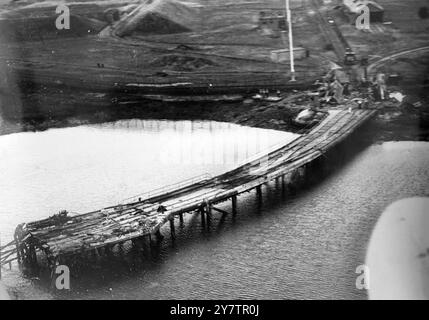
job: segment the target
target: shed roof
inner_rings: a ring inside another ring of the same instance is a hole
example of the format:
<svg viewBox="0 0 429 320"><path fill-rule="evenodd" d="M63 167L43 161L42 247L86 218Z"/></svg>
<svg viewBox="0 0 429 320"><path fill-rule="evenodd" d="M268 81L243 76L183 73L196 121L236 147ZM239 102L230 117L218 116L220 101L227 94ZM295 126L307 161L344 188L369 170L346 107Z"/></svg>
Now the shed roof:
<svg viewBox="0 0 429 320"><path fill-rule="evenodd" d="M384 10L382 6L376 2L375 1L365 0L343 0L343 2L344 6L348 8L351 12L355 13L359 13L363 10L362 9L365 5L369 7L371 11L382 11Z"/></svg>

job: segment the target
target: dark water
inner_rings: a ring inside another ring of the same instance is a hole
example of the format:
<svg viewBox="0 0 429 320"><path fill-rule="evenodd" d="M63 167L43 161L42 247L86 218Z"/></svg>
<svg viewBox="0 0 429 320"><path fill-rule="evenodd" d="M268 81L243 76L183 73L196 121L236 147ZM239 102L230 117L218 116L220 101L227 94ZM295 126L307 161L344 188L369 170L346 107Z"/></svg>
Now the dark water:
<svg viewBox="0 0 429 320"><path fill-rule="evenodd" d="M166 236L162 243L151 248L146 242L133 246L127 244L116 252L115 257L83 268L77 277L72 271L71 288L69 292L48 291L44 282L23 280L13 272L6 275L7 282L16 284L20 292L25 292L23 298L114 299L228 299L366 299L366 293L355 288L356 267L364 263L366 247L373 227L384 208L393 201L406 197L429 195L429 144L425 142L387 142L353 150L353 156L318 182L306 187L294 194L283 192L281 186L271 184L263 189L263 204L259 205L253 192L240 196L237 217L214 215L209 230L202 228L198 215L187 215L183 227L176 220L176 241L172 242L166 226L162 231ZM218 207L229 210L230 204L226 203Z"/></svg>

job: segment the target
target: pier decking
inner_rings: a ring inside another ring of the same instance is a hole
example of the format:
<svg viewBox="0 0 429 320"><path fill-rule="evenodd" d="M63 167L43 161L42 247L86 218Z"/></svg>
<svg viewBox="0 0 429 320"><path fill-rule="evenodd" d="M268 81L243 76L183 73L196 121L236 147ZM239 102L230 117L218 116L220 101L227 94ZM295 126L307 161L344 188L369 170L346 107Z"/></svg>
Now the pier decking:
<svg viewBox="0 0 429 320"><path fill-rule="evenodd" d="M214 177L205 175L130 198L121 204L88 213L70 216L63 212L45 219L19 225L16 229L14 242L7 245L7 257L1 258L0 264L4 264L16 259L20 263L35 263L41 253L45 254L49 265L53 266L64 258L80 254L87 251L103 248L108 249L117 244L147 236L160 235L159 230L164 224L169 223L173 238L176 215L183 221L183 214L200 214L203 221L210 218L213 210L225 212L213 206L228 199L232 201L231 215L237 214L237 195L256 189L257 195L261 197L261 186L276 179L282 179L282 183L294 173L322 155L328 150L345 139L358 127L375 114L376 109L357 110L331 110L326 118L307 134L301 136L292 142L274 147L263 154L255 156L227 173Z"/></svg>

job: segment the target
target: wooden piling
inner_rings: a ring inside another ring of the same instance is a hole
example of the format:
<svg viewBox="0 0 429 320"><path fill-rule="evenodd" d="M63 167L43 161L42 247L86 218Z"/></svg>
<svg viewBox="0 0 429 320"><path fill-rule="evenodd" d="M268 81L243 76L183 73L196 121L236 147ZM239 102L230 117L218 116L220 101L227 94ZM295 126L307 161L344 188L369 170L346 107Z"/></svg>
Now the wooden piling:
<svg viewBox="0 0 429 320"><path fill-rule="evenodd" d="M211 222L212 212L212 205L208 203L207 202L206 209L206 214L207 226L209 227Z"/></svg>
<svg viewBox="0 0 429 320"><path fill-rule="evenodd" d="M262 190L261 185L260 185L256 187L256 191L258 202L262 202Z"/></svg>
<svg viewBox="0 0 429 320"><path fill-rule="evenodd" d="M19 239L18 234L18 226L15 230L14 237L16 249L16 252L18 264L21 268L22 262L22 258Z"/></svg>
<svg viewBox="0 0 429 320"><path fill-rule="evenodd" d="M170 225L171 237L174 241L175 237L175 229L174 218L173 216L170 220Z"/></svg>
<svg viewBox="0 0 429 320"><path fill-rule="evenodd" d="M112 253L113 246L109 245L106 245L104 248L104 254L108 256L112 255L113 251Z"/></svg>
<svg viewBox="0 0 429 320"><path fill-rule="evenodd" d="M30 254L31 268L33 268L37 267L38 263L37 259L37 255L36 250L34 245L32 244L30 247Z"/></svg>
<svg viewBox="0 0 429 320"><path fill-rule="evenodd" d="M234 197L233 195L231 199L232 203L232 212L233 216L235 216L237 212L237 197L235 194Z"/></svg>
<svg viewBox="0 0 429 320"><path fill-rule="evenodd" d="M138 238L135 238L131 239L131 240L133 247L139 246L138 245Z"/></svg>
<svg viewBox="0 0 429 320"><path fill-rule="evenodd" d="M180 223L182 226L184 223L183 213L182 213L179 215Z"/></svg>
<svg viewBox="0 0 429 320"><path fill-rule="evenodd" d="M282 195L284 195L286 190L285 181L285 175L282 175L281 178L281 185Z"/></svg>
<svg viewBox="0 0 429 320"><path fill-rule="evenodd" d="M161 233L159 228L155 233L155 235L158 241L162 241L164 237Z"/></svg>
<svg viewBox="0 0 429 320"><path fill-rule="evenodd" d="M205 214L204 209L200 209L199 211L201 216L201 223L204 228L205 226Z"/></svg>

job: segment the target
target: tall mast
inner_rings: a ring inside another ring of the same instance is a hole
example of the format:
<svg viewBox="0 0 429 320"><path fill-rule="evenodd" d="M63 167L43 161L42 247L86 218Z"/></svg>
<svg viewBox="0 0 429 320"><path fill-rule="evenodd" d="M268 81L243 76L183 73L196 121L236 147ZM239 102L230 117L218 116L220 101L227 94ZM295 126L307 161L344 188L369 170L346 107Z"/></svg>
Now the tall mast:
<svg viewBox="0 0 429 320"><path fill-rule="evenodd" d="M291 81L295 81L295 71L294 60L293 41L292 25L291 16L291 12L289 2L289 0L285 0L286 6L286 17L288 25L288 31L290 58Z"/></svg>

